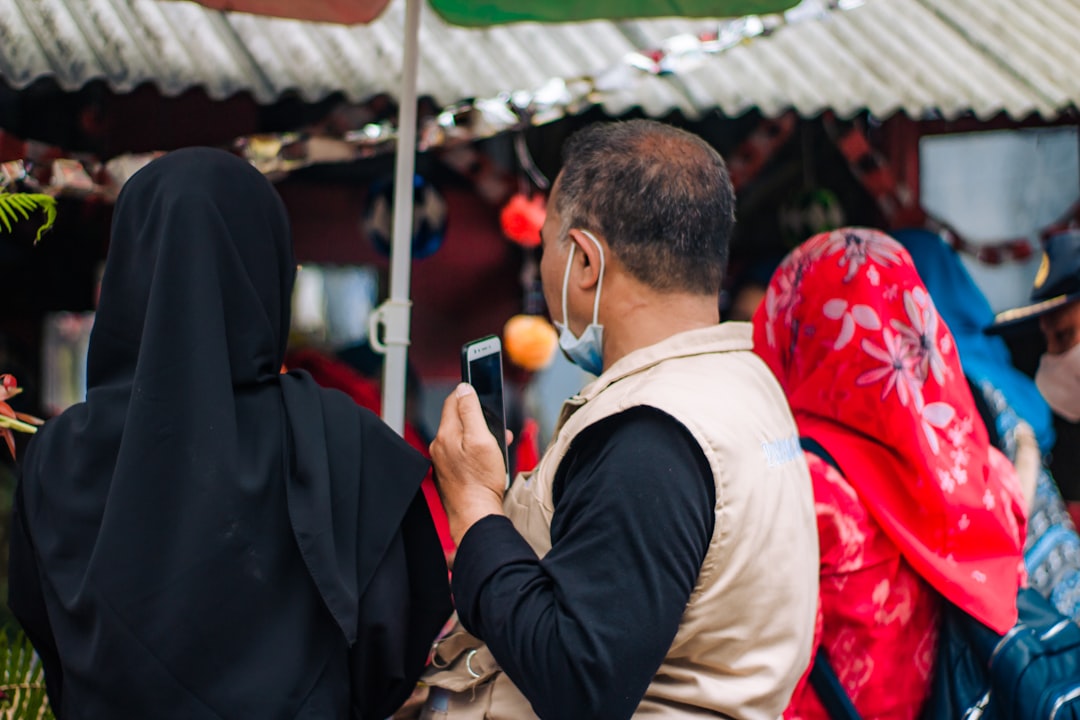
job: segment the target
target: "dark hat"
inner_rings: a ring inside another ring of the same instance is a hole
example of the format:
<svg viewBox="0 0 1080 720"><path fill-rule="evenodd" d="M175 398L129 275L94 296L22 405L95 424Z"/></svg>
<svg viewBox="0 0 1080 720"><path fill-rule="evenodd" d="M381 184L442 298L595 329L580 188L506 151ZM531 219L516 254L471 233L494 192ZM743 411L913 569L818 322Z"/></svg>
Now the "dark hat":
<svg viewBox="0 0 1080 720"><path fill-rule="evenodd" d="M1031 304L999 313L995 318L995 322L985 330L986 334L994 334L1024 322L1041 316L1080 299L1080 229L1072 228L1051 235L1046 242L1040 266L1035 278L1031 295Z"/></svg>

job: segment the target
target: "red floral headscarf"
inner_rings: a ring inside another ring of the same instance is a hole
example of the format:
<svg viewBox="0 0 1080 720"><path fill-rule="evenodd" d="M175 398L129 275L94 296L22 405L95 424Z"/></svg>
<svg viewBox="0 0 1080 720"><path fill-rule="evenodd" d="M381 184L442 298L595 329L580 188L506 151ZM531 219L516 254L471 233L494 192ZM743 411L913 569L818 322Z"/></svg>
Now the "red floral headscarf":
<svg viewBox="0 0 1080 720"><path fill-rule="evenodd" d="M995 630L1003 633L1016 622L1015 596L1022 578L1022 543L1025 521L1021 491L1011 466L991 447L962 370L952 337L936 310L905 249L893 239L876 230L847 228L814 236L790 254L774 274L764 301L753 319L755 351L767 362L786 392L802 435L818 441L835 459L850 484L914 569L943 595Z"/></svg>

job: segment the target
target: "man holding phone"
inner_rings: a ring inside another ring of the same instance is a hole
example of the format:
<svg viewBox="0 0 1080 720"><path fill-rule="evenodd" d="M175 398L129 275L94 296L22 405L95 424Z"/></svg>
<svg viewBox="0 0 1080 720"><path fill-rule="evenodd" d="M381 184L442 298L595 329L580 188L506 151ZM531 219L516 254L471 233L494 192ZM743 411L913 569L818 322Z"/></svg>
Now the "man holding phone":
<svg viewBox="0 0 1080 720"><path fill-rule="evenodd" d="M432 454L452 533L459 546L452 583L461 625L433 648L432 667L425 679L433 692L422 717L588 718L721 716L773 720L780 715L809 660L818 592L817 538L811 485L790 410L771 372L752 352L750 325L719 322L717 301L734 219L734 195L723 159L699 137L657 122L637 120L589 127L569 139L543 228L541 272L545 298L561 332L560 346L573 361L599 377L565 404L551 445L534 472L516 478L507 492L500 448L489 432L474 390L464 383L447 399Z"/></svg>

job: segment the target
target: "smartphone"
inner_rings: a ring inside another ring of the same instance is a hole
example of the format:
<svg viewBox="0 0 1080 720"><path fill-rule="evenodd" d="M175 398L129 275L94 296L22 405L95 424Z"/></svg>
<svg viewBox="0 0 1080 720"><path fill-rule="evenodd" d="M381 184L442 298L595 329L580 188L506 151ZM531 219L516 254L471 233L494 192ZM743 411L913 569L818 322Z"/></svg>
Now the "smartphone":
<svg viewBox="0 0 1080 720"><path fill-rule="evenodd" d="M492 335L463 344L461 351L462 380L472 385L477 393L487 426L496 439L502 454L508 487L510 483L508 457L506 443L506 431L502 353L500 337Z"/></svg>

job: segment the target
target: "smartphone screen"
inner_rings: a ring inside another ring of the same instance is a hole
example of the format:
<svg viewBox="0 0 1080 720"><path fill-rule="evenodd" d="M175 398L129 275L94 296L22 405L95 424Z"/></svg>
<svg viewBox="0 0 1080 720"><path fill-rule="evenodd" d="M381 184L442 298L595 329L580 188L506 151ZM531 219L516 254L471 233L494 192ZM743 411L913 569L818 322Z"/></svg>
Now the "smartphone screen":
<svg viewBox="0 0 1080 720"><path fill-rule="evenodd" d="M505 437L505 411L503 385L501 343L497 336L490 336L464 344L462 350L462 379L473 386L477 393L487 426L498 442L503 457L504 467L507 471L507 484L509 484L508 458Z"/></svg>

